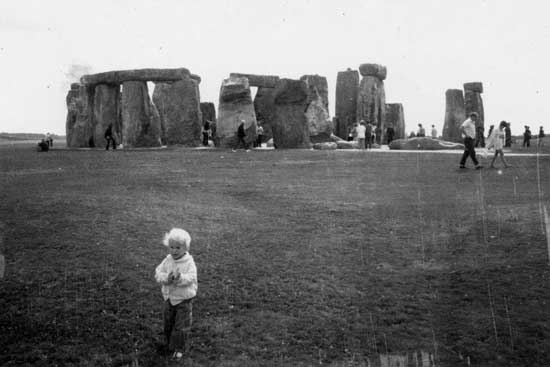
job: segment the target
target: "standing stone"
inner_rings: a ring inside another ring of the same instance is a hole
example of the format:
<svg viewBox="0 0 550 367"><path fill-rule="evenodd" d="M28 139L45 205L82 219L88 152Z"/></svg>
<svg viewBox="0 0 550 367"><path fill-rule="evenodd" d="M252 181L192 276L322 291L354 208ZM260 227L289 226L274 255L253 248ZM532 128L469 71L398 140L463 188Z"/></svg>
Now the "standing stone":
<svg viewBox="0 0 550 367"><path fill-rule="evenodd" d="M303 75L300 80L305 82L308 90L308 105L305 113L308 124L310 139L312 143L328 142L333 132L333 127L328 108L328 84L326 78L318 75Z"/></svg>
<svg viewBox="0 0 550 367"><path fill-rule="evenodd" d="M481 95L483 91L483 87L481 82L473 82L469 83L464 83L464 101L466 117L470 115L470 113L475 112L478 114L478 118L476 122L476 128L484 127L484 112L483 103Z"/></svg>
<svg viewBox="0 0 550 367"><path fill-rule="evenodd" d="M153 95L153 102L160 116L162 136L162 142L167 145L181 145L189 147L196 147L201 145L202 114L200 104L200 98L198 84L196 80L189 78L184 79L171 83L156 83Z"/></svg>
<svg viewBox="0 0 550 367"><path fill-rule="evenodd" d="M384 126L387 128L391 126L394 130L394 139L404 139L406 134L405 130L405 126L403 105L400 103L391 103L385 105L385 121Z"/></svg>
<svg viewBox="0 0 550 367"><path fill-rule="evenodd" d="M310 144L308 123L305 112L308 105L308 88L305 82L300 80L282 79L278 83L274 91L275 111L275 119L272 127L274 144L275 148L309 148Z"/></svg>
<svg viewBox="0 0 550 367"><path fill-rule="evenodd" d="M371 122L382 133L376 138L383 142L383 137L385 133L384 121L385 109L385 99L384 80L386 76L386 67L375 64L361 64L360 71L363 76L359 88L357 103L357 120L363 120L366 122Z"/></svg>
<svg viewBox="0 0 550 367"><path fill-rule="evenodd" d="M94 93L94 86L79 85L76 99L74 96L76 95L76 89L71 89L67 98L71 100L71 109L77 113L70 116L67 116L67 124L66 128L67 132L67 146L77 148L94 146L93 127L93 115Z"/></svg>
<svg viewBox="0 0 550 367"><path fill-rule="evenodd" d="M106 142L104 136L109 124L113 125L112 129L117 145L121 142L120 137L121 125L118 119L119 112L120 86L116 85L98 84L95 88L93 109L94 115L93 137L94 141L94 146L103 148L106 147Z"/></svg>
<svg viewBox="0 0 550 367"><path fill-rule="evenodd" d="M251 97L251 93L247 77L231 77L223 80L220 92L217 127L217 134L220 140L220 147L234 147L237 141L237 128L243 120L246 134L245 140L249 145L257 139L256 129L257 125L254 107Z"/></svg>
<svg viewBox="0 0 550 367"><path fill-rule="evenodd" d="M456 89L450 89L445 92L446 100L446 105L445 118L442 136L445 141L462 142L461 134L459 129L461 124L465 121L466 117L463 94L462 90Z"/></svg>
<svg viewBox="0 0 550 367"><path fill-rule="evenodd" d="M158 111L152 103L150 99L146 82L138 81L129 81L123 83L121 108L122 112L122 142L125 147L157 147L161 145L161 130L160 117Z"/></svg>
<svg viewBox="0 0 550 367"><path fill-rule="evenodd" d="M357 98L359 82L359 73L355 70L347 69L347 71L339 72L337 74L335 110L337 125L334 126L336 135L344 139L347 139L348 131L357 120Z"/></svg>
<svg viewBox="0 0 550 367"><path fill-rule="evenodd" d="M254 107L258 124L262 126L263 130L263 140L267 141L273 137L272 126L274 121L275 115L274 88L266 87L258 87L256 95L254 99Z"/></svg>
<svg viewBox="0 0 550 367"><path fill-rule="evenodd" d="M66 97L67 112L66 123L66 143L69 148L72 138L74 125L75 125L77 120L78 114L79 94L80 87L78 83L72 83L71 88L68 93Z"/></svg>

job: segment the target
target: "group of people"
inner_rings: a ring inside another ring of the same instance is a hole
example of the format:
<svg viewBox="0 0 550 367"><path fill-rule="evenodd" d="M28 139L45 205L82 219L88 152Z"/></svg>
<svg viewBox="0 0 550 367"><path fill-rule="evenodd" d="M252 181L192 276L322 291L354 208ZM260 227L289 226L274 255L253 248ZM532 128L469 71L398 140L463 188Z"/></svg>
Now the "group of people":
<svg viewBox="0 0 550 367"><path fill-rule="evenodd" d="M426 133L425 129L422 124L418 124L418 129L416 133L412 132L410 133L409 138L420 137L426 137ZM432 125L431 128L430 134L431 138L436 139L437 139L438 135L438 132L434 125Z"/></svg>
<svg viewBox="0 0 550 367"><path fill-rule="evenodd" d="M532 138L532 134L530 130L530 127L526 125L525 127L524 125L523 142L522 147L530 147L530 142ZM543 138L545 137L545 133L543 127L544 126L540 126L538 136L538 145L539 147L543 145Z"/></svg>
<svg viewBox="0 0 550 367"><path fill-rule="evenodd" d="M47 151L51 148L53 147L53 135L48 132L45 135L37 145L38 147L38 151Z"/></svg>

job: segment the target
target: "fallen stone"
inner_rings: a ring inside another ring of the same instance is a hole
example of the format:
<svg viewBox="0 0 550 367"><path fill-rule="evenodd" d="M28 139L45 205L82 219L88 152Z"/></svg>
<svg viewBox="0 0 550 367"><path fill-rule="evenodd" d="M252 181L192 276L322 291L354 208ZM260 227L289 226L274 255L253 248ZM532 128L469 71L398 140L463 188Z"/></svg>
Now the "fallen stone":
<svg viewBox="0 0 550 367"><path fill-rule="evenodd" d="M335 150L338 148L337 143L333 142L320 142L322 143L317 143L313 144L313 149L318 150Z"/></svg>
<svg viewBox="0 0 550 367"><path fill-rule="evenodd" d="M463 144L424 137L420 137L418 138L402 139L398 139L393 141L389 144L389 148L393 150L461 150L465 148Z"/></svg>
<svg viewBox="0 0 550 367"><path fill-rule="evenodd" d="M149 96L147 83L142 81L129 81L123 83L121 108L122 118L122 143L124 147L157 147L161 146L161 126L159 113L151 101Z"/></svg>
<svg viewBox="0 0 550 367"><path fill-rule="evenodd" d="M308 105L308 89L306 83L300 80L282 79L277 84L274 92L275 110L275 116L272 128L273 133L274 145L278 148L309 148L310 144L308 122L304 112Z"/></svg>
<svg viewBox="0 0 550 367"><path fill-rule="evenodd" d="M120 86L116 85L98 84L95 88L93 108L94 113L93 128L94 147L102 148L106 147L105 132L111 123L112 125L112 131L117 144L121 142L120 138L121 126L119 119Z"/></svg>
<svg viewBox="0 0 550 367"><path fill-rule="evenodd" d="M180 145L188 147L197 147L202 145L202 117L198 82L194 79L187 78L171 83L156 83L153 95L153 101L160 117L162 134L162 142L167 145Z"/></svg>
<svg viewBox="0 0 550 367"><path fill-rule="evenodd" d="M466 116L464 104L464 99L462 90L456 89L450 89L445 92L446 102L445 118L442 136L445 141L460 142L463 140L461 136L460 129L461 124L466 120Z"/></svg>
<svg viewBox="0 0 550 367"><path fill-rule="evenodd" d="M102 73L85 75L80 78L80 83L85 85L106 84L121 84L128 81L140 81L167 82L180 80L190 76L189 70L185 68L178 68L174 69L139 69L129 70L111 71Z"/></svg>
<svg viewBox="0 0 550 367"><path fill-rule="evenodd" d="M243 78L241 77L247 78L250 86L261 87L274 88L279 80L280 79L278 76L266 75L259 75L239 73L230 73L230 77L237 78Z"/></svg>
<svg viewBox="0 0 550 367"><path fill-rule="evenodd" d="M223 80L220 92L220 98L218 110L217 132L216 133L219 139L219 145L222 147L234 147L238 141L237 136L237 128L243 121L246 135L245 140L248 144L252 144L257 138L257 126L256 117L252 101L249 83L247 78L241 77L231 77Z"/></svg>
<svg viewBox="0 0 550 367"><path fill-rule="evenodd" d="M385 80L387 75L387 68L384 66L378 64L366 63L365 64L361 64L359 67L359 71L362 76L372 76L377 78L381 80Z"/></svg>
<svg viewBox="0 0 550 367"><path fill-rule="evenodd" d="M357 122L357 98L359 83L359 73L355 70L348 69L347 71L338 72L337 77L335 107L335 125L334 123L335 134L342 138L347 139L349 130L352 128L354 123Z"/></svg>
<svg viewBox="0 0 550 367"><path fill-rule="evenodd" d="M358 142L356 141L349 141L341 140L336 142L338 150L339 149L358 149L359 147Z"/></svg>

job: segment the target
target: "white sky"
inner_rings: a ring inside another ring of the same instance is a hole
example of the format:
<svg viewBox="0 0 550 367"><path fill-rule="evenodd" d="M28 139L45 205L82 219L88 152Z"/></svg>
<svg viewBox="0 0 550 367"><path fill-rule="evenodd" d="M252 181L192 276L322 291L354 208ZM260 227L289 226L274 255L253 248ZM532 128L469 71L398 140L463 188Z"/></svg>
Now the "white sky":
<svg viewBox="0 0 550 367"><path fill-rule="evenodd" d="M271 1L267 0L91 1L41 1L19 0L0 2L0 80L3 84L0 106L0 131L64 134L66 113L65 97L71 83L83 73L94 73L120 69L185 67L202 77L200 101L211 101L217 104L221 82L232 72L270 74L293 78L306 74L319 74L327 77L329 85L330 113L334 114L336 73L370 61L388 66L388 76L385 82L387 103L403 102L407 131L416 130L417 123L434 124L441 131L444 119L446 90L452 88L462 89L464 82L483 81L486 126L503 120L511 121L513 134L521 133L526 123L535 134L541 124L550 134L550 16L550 2L543 0L471 0L449 1L407 0Z"/></svg>

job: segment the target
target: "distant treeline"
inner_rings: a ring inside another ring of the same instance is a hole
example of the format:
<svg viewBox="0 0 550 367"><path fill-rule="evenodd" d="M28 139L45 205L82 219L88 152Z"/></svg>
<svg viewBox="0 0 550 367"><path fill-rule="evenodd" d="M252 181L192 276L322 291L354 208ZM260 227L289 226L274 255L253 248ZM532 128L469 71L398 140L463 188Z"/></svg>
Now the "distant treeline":
<svg viewBox="0 0 550 367"><path fill-rule="evenodd" d="M29 133L10 133L0 132L0 139L5 140L10 140L14 141L21 140L35 140L39 141L45 137L45 134ZM63 136L52 134L52 139L56 140L60 139L65 140L65 136Z"/></svg>

